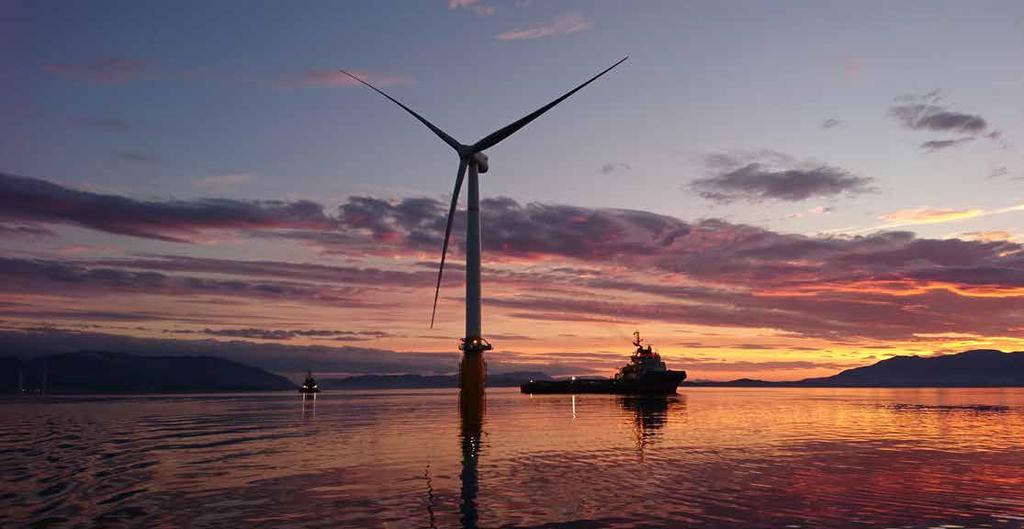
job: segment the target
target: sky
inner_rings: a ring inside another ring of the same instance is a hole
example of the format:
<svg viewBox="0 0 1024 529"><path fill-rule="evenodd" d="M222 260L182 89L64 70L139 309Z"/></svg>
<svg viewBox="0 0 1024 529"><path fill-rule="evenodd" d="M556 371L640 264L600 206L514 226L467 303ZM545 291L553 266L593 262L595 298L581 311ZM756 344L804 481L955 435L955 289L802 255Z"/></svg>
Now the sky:
<svg viewBox="0 0 1024 529"><path fill-rule="evenodd" d="M487 358L492 371L539 369L555 374L609 374L625 360L637 328L671 365L695 379L759 378L777 380L823 376L897 355L945 354L973 348L1024 350L1024 61L1024 5L1019 2L618 2L445 0L410 2L14 2L0 0L0 303L0 343L12 354L36 354L87 347L156 354L216 353L291 375L310 369L329 374L451 372L463 323L461 213L434 329L429 329L432 291L457 159L449 148L399 108L337 71L344 67L390 93L466 144L538 108L626 55L629 60L489 152L491 170L481 177L484 259L484 335L496 347Z"/></svg>

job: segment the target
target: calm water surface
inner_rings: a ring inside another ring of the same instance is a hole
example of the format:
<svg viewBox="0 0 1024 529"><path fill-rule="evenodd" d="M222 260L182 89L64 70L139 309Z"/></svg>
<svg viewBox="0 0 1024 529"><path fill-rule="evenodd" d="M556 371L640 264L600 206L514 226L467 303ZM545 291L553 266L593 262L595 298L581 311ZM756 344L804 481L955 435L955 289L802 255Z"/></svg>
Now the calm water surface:
<svg viewBox="0 0 1024 529"><path fill-rule="evenodd" d="M291 393L187 396L6 398L0 401L0 527L239 527L330 528L485 527L738 527L1024 527L1024 389L689 389L670 399L635 399L601 395L528 397L508 389L490 389L485 402L459 403L455 390L351 392L328 392L307 403Z"/></svg>

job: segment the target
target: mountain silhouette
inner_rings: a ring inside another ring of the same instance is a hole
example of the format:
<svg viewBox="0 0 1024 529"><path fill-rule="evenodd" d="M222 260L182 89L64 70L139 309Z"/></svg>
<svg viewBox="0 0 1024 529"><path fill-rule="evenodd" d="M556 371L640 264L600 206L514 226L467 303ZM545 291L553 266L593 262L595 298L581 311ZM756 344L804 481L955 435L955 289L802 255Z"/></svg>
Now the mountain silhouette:
<svg viewBox="0 0 1024 529"><path fill-rule="evenodd" d="M991 387L1024 386L1024 352L1005 353L997 350L979 349L953 354L929 357L911 356L896 356L868 366L849 369L828 377L811 378L795 381L774 382L746 378L725 382L684 382L684 385L697 386L768 387Z"/></svg>
<svg viewBox="0 0 1024 529"><path fill-rule="evenodd" d="M0 359L0 391L9 392L19 391L19 382L26 391L44 391L50 393L124 393L276 390L293 389L295 385L286 378L258 368L219 358L206 356L146 356L100 351L81 351L36 358L26 362L10 357Z"/></svg>
<svg viewBox="0 0 1024 529"><path fill-rule="evenodd" d="M806 379L801 382L807 385L850 386L884 386L889 387L934 386L973 387L992 386L1024 386L1024 352L1005 353L997 350L979 349L955 354L932 357L900 356L887 359L868 366L846 370L829 377Z"/></svg>
<svg viewBox="0 0 1024 529"><path fill-rule="evenodd" d="M45 386L50 393L126 393L283 390L296 387L289 379L258 368L213 356L147 356L101 351L79 351L35 358L26 362L14 357L0 357L0 392L16 392L21 387L29 391L37 391ZM683 382L684 386L776 387L975 387L1024 386L1024 352L1005 353L997 350L980 349L954 354L928 357L899 356L880 361L872 365L845 370L832 376L780 382L745 379L721 382L709 381ZM457 386L457 375L361 375L342 379L338 378L320 380L321 386L327 389L445 388ZM489 375L487 384L492 387L517 386L531 379L544 380L551 378L543 372L512 372Z"/></svg>

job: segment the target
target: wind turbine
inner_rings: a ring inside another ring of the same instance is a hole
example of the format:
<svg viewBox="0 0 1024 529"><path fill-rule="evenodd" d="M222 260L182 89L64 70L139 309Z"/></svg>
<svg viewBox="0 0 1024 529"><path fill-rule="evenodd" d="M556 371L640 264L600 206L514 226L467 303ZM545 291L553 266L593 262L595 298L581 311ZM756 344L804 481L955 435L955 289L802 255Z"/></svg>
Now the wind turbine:
<svg viewBox="0 0 1024 529"><path fill-rule="evenodd" d="M357 76L345 70L341 72L378 93L399 106L418 120L455 151L459 159L454 188L446 223L431 319L431 328L433 327L439 293L454 215L467 168L469 172L466 244L466 325L465 336L458 348L468 355L481 353L493 347L481 335L481 248L478 174L488 172L488 157L482 152L496 145L626 60L625 57L575 88L526 116L490 134L470 145L463 144L396 99Z"/></svg>

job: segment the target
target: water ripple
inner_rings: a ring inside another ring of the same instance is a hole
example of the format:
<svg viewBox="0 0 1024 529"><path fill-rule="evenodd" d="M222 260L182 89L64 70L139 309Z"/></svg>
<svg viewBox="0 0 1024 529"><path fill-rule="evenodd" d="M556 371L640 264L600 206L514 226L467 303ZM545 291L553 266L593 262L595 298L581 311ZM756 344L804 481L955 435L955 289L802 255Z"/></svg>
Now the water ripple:
<svg viewBox="0 0 1024 529"><path fill-rule="evenodd" d="M1 527L107 527L276 528L344 527L721 528L885 528L1024 527L1024 390L864 390L700 388L666 399L634 399L598 395L529 397L512 390L491 390L474 417L461 414L454 391L328 392L304 403L291 394L12 398L0 400Z"/></svg>

